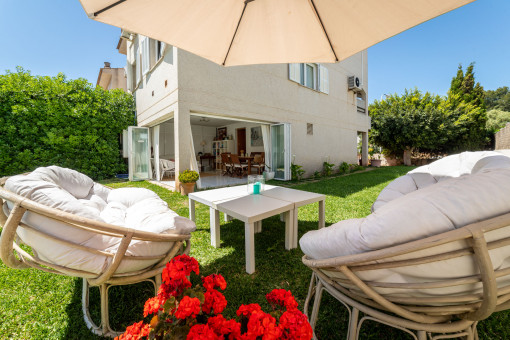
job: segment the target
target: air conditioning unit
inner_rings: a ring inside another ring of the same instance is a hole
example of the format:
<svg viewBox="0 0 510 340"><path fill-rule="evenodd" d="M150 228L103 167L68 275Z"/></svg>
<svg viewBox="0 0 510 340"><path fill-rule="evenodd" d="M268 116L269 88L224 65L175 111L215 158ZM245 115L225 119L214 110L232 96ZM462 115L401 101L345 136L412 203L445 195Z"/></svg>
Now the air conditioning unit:
<svg viewBox="0 0 510 340"><path fill-rule="evenodd" d="M353 91L356 92L360 92L362 91L361 87L361 83L359 78L355 76L351 76L349 77L348 78L348 89Z"/></svg>

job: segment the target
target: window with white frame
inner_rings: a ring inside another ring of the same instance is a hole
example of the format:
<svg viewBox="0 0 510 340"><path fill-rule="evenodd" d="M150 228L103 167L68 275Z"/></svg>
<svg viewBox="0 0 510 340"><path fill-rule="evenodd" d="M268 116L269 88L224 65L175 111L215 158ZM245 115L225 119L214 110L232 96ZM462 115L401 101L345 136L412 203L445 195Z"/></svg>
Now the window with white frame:
<svg viewBox="0 0 510 340"><path fill-rule="evenodd" d="M156 41L155 45L156 53L156 61L159 61L163 56L166 45L165 43L160 41Z"/></svg>
<svg viewBox="0 0 510 340"><path fill-rule="evenodd" d="M151 39L149 39L150 61L150 69L152 69L163 57L165 52L166 44L163 42L157 40Z"/></svg>
<svg viewBox="0 0 510 340"><path fill-rule="evenodd" d="M149 49L150 39L147 37L142 37L141 35L142 39L140 44L141 56L142 74L145 75L149 72L150 66L150 47Z"/></svg>
<svg viewBox="0 0 510 340"><path fill-rule="evenodd" d="M289 79L302 85L315 90L328 94L329 92L329 73L327 68L319 64L311 63L295 63L293 64L289 64Z"/></svg>
<svg viewBox="0 0 510 340"><path fill-rule="evenodd" d="M135 88L137 87L142 77L141 76L141 60L140 45L136 46L135 49Z"/></svg>

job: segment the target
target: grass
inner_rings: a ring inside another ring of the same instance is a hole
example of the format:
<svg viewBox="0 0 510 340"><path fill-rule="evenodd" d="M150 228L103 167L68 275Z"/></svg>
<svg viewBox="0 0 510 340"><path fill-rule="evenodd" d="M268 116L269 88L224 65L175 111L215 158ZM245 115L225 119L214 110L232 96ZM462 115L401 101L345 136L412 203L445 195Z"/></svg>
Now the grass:
<svg viewBox="0 0 510 340"><path fill-rule="evenodd" d="M311 271L301 263L302 251L298 248L287 252L284 248L284 225L277 216L264 220L262 233L255 236L256 272L252 275L245 274L244 237L244 224L236 220L225 223L221 215L221 248L210 247L209 218L208 207L196 203L197 230L192 237L191 255L198 259L201 266L201 276L219 272L226 278L228 285L225 293L228 303L224 316L233 317L239 304L258 303L268 310L264 295L276 288L290 289L302 307L306 295ZM81 279L53 275L36 270L12 270L0 263L0 339L99 339L87 330L81 316ZM371 205L381 190L393 179L409 171L407 167L387 167L374 170L291 186L296 189L326 194L326 224L330 225L343 219L364 217L369 214ZM113 328L119 330L142 318L143 302L154 294L149 283L113 288L110 295L111 320ZM343 306L325 293L316 330L319 339L345 339L348 314ZM188 216L188 203L187 198L146 182L127 182L111 181L106 183L115 188L132 186L149 188L154 191L182 216ZM479 324L480 339L510 339L510 313L499 312ZM409 335L389 327L368 321L363 326L360 339L412 339ZM310 230L317 229L317 203L299 209L299 236ZM91 306L93 318L99 319L99 304L97 291L92 291Z"/></svg>

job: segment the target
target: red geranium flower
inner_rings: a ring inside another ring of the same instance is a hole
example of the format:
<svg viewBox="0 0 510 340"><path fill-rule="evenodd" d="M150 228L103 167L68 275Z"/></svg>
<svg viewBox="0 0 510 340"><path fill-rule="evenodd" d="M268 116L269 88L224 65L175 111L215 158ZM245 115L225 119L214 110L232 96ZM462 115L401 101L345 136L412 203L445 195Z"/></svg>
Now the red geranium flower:
<svg viewBox="0 0 510 340"><path fill-rule="evenodd" d="M232 340L237 339L241 334L241 324L233 320L227 320L221 315L214 316L209 318L207 323L210 328L214 330L217 335L229 336L226 339Z"/></svg>
<svg viewBox="0 0 510 340"><path fill-rule="evenodd" d="M147 315L156 313L160 310L161 306L165 303L166 299L167 298L158 295L158 296L151 298L150 298L145 302L144 309L144 317L148 316Z"/></svg>
<svg viewBox="0 0 510 340"><path fill-rule="evenodd" d="M200 312L200 300L197 298L191 298L188 296L184 296L180 302L178 307L175 313L175 317L181 319L185 319L189 317L195 318Z"/></svg>
<svg viewBox="0 0 510 340"><path fill-rule="evenodd" d="M227 301L223 294L216 290L212 289L205 292L204 296L205 300L202 306L203 313L209 314L213 309L214 314L219 314L223 312L227 305Z"/></svg>
<svg viewBox="0 0 510 340"><path fill-rule="evenodd" d="M266 299L273 307L275 310L279 305L280 309L284 307L288 310L293 310L297 309L298 304L290 291L287 291L283 289L275 289L270 293L266 294Z"/></svg>
<svg viewBox="0 0 510 340"><path fill-rule="evenodd" d="M166 266L163 270L162 274L162 278L165 283L169 284L173 281L181 281L186 282L189 275L193 272L198 275L199 273L199 264L195 259L184 254L176 257L171 260Z"/></svg>
<svg viewBox="0 0 510 340"><path fill-rule="evenodd" d="M280 318L280 326L287 336L286 337L287 339L306 340L310 340L313 335L313 331L309 323L307 318L301 311L297 310L293 310L284 312Z"/></svg>
<svg viewBox="0 0 510 340"><path fill-rule="evenodd" d="M240 316L244 316L249 318L254 311L261 311L261 309L260 305L256 304L252 304L244 305L245 304L241 305L237 311L237 315Z"/></svg>
<svg viewBox="0 0 510 340"><path fill-rule="evenodd" d="M126 332L118 337L115 338L115 340L137 340L148 336L150 332L149 326L148 324L144 325L142 320L139 322L134 324L126 328Z"/></svg>
<svg viewBox="0 0 510 340"><path fill-rule="evenodd" d="M254 311L249 318L248 325L248 329L246 333L249 337L257 337L262 336L262 340L272 340L279 339L282 334L281 330L276 324L276 319L269 314L262 311Z"/></svg>
<svg viewBox="0 0 510 340"><path fill-rule="evenodd" d="M226 289L227 284L223 276L219 274L212 274L208 276L203 278L202 279L203 283L203 287L207 290L210 290L215 288L218 287L223 290Z"/></svg>
<svg viewBox="0 0 510 340"><path fill-rule="evenodd" d="M189 340L222 340L222 337L218 336L208 325L198 324L197 324L192 327L191 328L188 334L186 339Z"/></svg>

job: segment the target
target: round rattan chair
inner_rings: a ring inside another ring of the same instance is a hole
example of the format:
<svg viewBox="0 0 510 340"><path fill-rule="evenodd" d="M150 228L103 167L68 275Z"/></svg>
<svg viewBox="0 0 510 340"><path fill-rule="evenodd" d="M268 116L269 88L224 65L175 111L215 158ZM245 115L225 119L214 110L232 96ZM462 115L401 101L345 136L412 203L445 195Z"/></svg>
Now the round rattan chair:
<svg viewBox="0 0 510 340"><path fill-rule="evenodd" d="M34 268L56 274L83 278L82 306L84 319L88 328L94 333L98 335L113 337L121 333L112 330L109 325L108 302L108 292L110 287L117 285L126 285L146 281L153 282L156 291L161 283L161 273L167 262L176 255L189 252L190 246L190 235L171 234L166 233L160 234L130 229L86 218L45 206L13 193L3 187L7 179L3 177L0 181L0 224L3 228L0 239L0 258L7 266L17 269ZM54 263L46 261L38 257L36 247L32 247L32 255L20 247L21 241L17 235L17 230L19 226L29 229L54 242L95 255L105 256L111 259L103 271L99 274L67 267ZM99 249L89 247L61 238L43 232L22 222L25 211L45 216L53 220L60 221L69 227L112 237L119 238L120 242L116 252L112 253ZM149 256L137 256L126 254L131 241L141 241L171 243L168 251L157 255ZM99 286L101 302L101 322L99 326L93 322L89 313L89 286ZM123 260L157 262L144 269L117 274L116 271ZM12 209L7 209L7 201L13 205Z"/></svg>
<svg viewBox="0 0 510 340"><path fill-rule="evenodd" d="M362 322L372 320L406 331L418 340L464 337L468 339L478 339L476 324L495 312L510 309L510 266L505 258L510 257L510 214L505 214L444 233L384 249L353 255L317 260L304 256L302 262L314 271L305 305L305 313L313 303L310 319L311 325L315 330L322 294L325 290L342 303L349 311L348 339L358 339ZM424 279L417 275L412 282L393 282L377 279L389 272L410 275L414 272L438 274L434 279ZM360 311L365 315L359 318Z"/></svg>

